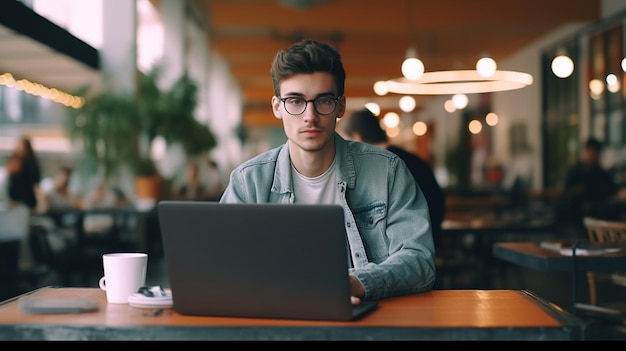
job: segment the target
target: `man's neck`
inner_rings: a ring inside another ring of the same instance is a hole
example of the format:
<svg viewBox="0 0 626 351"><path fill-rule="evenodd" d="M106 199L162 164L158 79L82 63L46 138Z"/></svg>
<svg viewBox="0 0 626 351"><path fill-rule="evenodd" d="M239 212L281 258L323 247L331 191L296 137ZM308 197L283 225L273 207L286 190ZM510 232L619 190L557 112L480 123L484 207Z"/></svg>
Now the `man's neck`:
<svg viewBox="0 0 626 351"><path fill-rule="evenodd" d="M309 177L315 177L324 173L331 165L335 157L335 147L334 142L328 144L324 150L316 151L305 151L296 147L294 148L289 147L291 163L300 174Z"/></svg>

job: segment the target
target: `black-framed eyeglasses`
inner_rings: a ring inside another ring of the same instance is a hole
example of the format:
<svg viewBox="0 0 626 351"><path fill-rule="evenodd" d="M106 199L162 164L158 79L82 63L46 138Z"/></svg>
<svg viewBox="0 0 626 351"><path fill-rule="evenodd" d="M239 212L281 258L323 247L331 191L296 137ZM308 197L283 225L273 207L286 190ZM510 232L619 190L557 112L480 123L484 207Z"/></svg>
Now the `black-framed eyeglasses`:
<svg viewBox="0 0 626 351"><path fill-rule="evenodd" d="M309 102L312 102L315 110L317 114L324 115L328 115L333 113L336 109L338 101L341 97L321 96L311 100L307 100L301 97L293 97L279 98L283 103L285 109L288 114L293 115L300 115L304 113L307 107Z"/></svg>

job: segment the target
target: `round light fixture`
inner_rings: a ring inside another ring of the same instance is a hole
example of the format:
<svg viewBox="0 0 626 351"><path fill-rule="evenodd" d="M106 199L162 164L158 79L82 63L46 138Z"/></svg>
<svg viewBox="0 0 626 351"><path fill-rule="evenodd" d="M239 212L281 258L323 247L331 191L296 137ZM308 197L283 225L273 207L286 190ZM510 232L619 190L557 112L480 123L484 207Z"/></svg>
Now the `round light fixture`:
<svg viewBox="0 0 626 351"><path fill-rule="evenodd" d="M492 112L491 112L487 114L485 118L486 123L490 126L494 126L498 124L499 118L497 114Z"/></svg>
<svg viewBox="0 0 626 351"><path fill-rule="evenodd" d="M525 87L533 83L533 79L532 75L526 73L511 71L495 71L493 75L487 78L480 76L476 70L455 70L451 71L441 71L424 73L419 80L410 80L404 77L396 78L385 82L386 89L388 92L408 95L412 94L417 95L436 95L459 94L482 93L513 90Z"/></svg>
<svg viewBox="0 0 626 351"><path fill-rule="evenodd" d="M605 87L604 83L599 79L592 79L589 83L590 97L591 95L592 99L596 100L600 99L601 96L604 91Z"/></svg>
<svg viewBox="0 0 626 351"><path fill-rule="evenodd" d="M496 61L489 57L483 57L477 61L476 68L477 71L480 76L485 77L489 77L493 75L496 71L497 70L497 66Z"/></svg>
<svg viewBox="0 0 626 351"><path fill-rule="evenodd" d="M461 110L467 107L469 100L466 94L456 94L451 97L454 106L456 109Z"/></svg>
<svg viewBox="0 0 626 351"><path fill-rule="evenodd" d="M404 76L405 77L410 80L416 80L420 78L424 72L424 66L421 60L416 58L412 57L404 60L401 67L401 70Z"/></svg>
<svg viewBox="0 0 626 351"><path fill-rule="evenodd" d="M365 104L365 108L366 108L376 116L379 116L381 111L380 105L374 102L370 102Z"/></svg>
<svg viewBox="0 0 626 351"><path fill-rule="evenodd" d="M620 88L620 84L618 79L616 75L612 73L610 75L609 73L605 79L607 83L607 90L611 92L612 93L618 92Z"/></svg>
<svg viewBox="0 0 626 351"><path fill-rule="evenodd" d="M401 66L401 71L404 77L410 80L416 80L420 78L424 72L424 65L422 61L417 58L417 51L414 46L410 46L407 50L405 57L406 57Z"/></svg>
<svg viewBox="0 0 626 351"><path fill-rule="evenodd" d="M386 82L382 81L378 81L374 83L373 89L376 94L380 96L386 95L388 92L387 86Z"/></svg>
<svg viewBox="0 0 626 351"><path fill-rule="evenodd" d="M481 132L482 130L482 124L480 121L476 120L469 121L468 128L471 134L477 134Z"/></svg>
<svg viewBox="0 0 626 351"><path fill-rule="evenodd" d="M400 122L400 118L398 114L394 112L389 112L385 114L383 118L383 122L386 128L393 128L398 126Z"/></svg>
<svg viewBox="0 0 626 351"><path fill-rule="evenodd" d="M412 129L413 133L417 136L421 136L425 135L428 129L427 125L425 122L421 121L418 121L413 124Z"/></svg>
<svg viewBox="0 0 626 351"><path fill-rule="evenodd" d="M406 95L400 98L399 102L399 106L402 111L405 112L410 112L414 110L416 106L416 102L414 98L411 96Z"/></svg>
<svg viewBox="0 0 626 351"><path fill-rule="evenodd" d="M453 102L452 99L447 99L444 104L444 108L447 112L452 113L456 111L456 107L455 107Z"/></svg>
<svg viewBox="0 0 626 351"><path fill-rule="evenodd" d="M559 55L553 59L551 64L551 68L553 72L557 77L562 78L567 78L572 74L574 67L573 61L568 56L564 55Z"/></svg>

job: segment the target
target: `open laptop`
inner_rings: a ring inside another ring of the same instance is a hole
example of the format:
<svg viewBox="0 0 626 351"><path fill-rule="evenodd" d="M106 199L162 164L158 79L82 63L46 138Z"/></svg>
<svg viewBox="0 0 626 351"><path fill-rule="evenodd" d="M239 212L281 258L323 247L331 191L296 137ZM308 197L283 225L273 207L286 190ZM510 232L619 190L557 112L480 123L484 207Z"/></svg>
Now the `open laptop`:
<svg viewBox="0 0 626 351"><path fill-rule="evenodd" d="M172 293L174 310L180 314L191 315L346 321L357 319L376 307L376 301L362 301L360 305L351 305L348 272L348 253L343 210L339 205L269 204L223 204L215 202L160 201L157 208L169 282Z"/></svg>

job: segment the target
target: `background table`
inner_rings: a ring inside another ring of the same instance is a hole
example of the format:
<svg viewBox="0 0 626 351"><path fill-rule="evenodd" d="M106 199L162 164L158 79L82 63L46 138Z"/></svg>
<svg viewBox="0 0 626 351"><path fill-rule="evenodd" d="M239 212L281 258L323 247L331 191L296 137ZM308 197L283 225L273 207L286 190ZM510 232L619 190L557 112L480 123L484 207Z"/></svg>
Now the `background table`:
<svg viewBox="0 0 626 351"><path fill-rule="evenodd" d="M615 253L607 253L599 255L591 255L587 256L579 255L573 256L563 255L558 251L544 248L540 246L540 242L499 242L494 244L493 249L493 255L497 258L528 268L549 272L561 271L565 272L578 271L602 271L609 272L622 269L626 266L626 249Z"/></svg>
<svg viewBox="0 0 626 351"><path fill-rule="evenodd" d="M594 271L599 272L610 272L626 268L626 247L617 252L583 256L585 255L570 256L561 254L559 251L542 247L540 242L500 242L493 245L493 255L497 258L523 267L546 272L571 272L572 280L572 298L573 304L572 311L576 311L578 285L576 277L578 272ZM580 248L584 248L587 243L582 242L577 245Z"/></svg>
<svg viewBox="0 0 626 351"><path fill-rule="evenodd" d="M557 237L553 221L546 219L531 219L524 216L507 215L498 217L488 216L475 216L470 219L444 219L441 234L436 238L438 281L436 287L443 289L483 289L506 288L505 283L497 284L507 280L507 267L493 258L492 247L495 242L506 241L520 241L554 239Z"/></svg>
<svg viewBox="0 0 626 351"><path fill-rule="evenodd" d="M98 302L99 311L91 313L58 315L28 314L20 311L17 297L0 305L0 339L7 340L558 340L583 339L584 326L576 317L527 291L507 290L440 290L383 300L374 312L356 321L342 322L219 317L187 316L178 314L171 309L160 310L142 309L124 305L107 304L104 291L96 288L56 288L46 287L31 293L39 296L58 297L91 298Z"/></svg>

